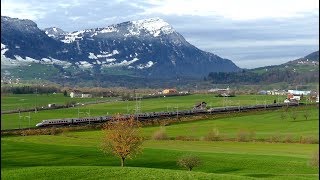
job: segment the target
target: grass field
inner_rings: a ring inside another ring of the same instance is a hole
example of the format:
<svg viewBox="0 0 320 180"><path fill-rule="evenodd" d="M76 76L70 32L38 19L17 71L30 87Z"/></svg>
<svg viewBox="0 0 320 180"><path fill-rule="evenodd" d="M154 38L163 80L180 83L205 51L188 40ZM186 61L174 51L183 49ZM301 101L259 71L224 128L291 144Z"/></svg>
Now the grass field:
<svg viewBox="0 0 320 180"><path fill-rule="evenodd" d="M34 108L35 106L40 107L44 106L47 107L49 103L50 104L58 104L63 105L67 102L69 102L74 101L78 103L85 102L94 102L98 100L102 100L111 99L109 98L103 98L105 99L97 98L72 98L63 96L63 94L59 93L55 94L36 94L11 94L3 95L1 98L1 110L4 111L8 110L25 109Z"/></svg>
<svg viewBox="0 0 320 180"><path fill-rule="evenodd" d="M90 132L70 132L66 134L54 136L38 136L16 137L8 137L2 138L2 157L1 161L2 169L2 179L32 179L45 178L48 176L52 179L77 179L83 176L87 179L99 179L104 176L116 179L122 179L118 176L122 175L124 179L185 179L221 179L219 178L230 179L267 178L286 179L318 179L317 169L308 166L308 161L312 153L318 149L318 144L293 144L246 142L247 143L236 142L181 141L174 140L164 141L160 141L148 140L143 144L144 148L143 154L139 155L135 159L126 161L126 165L131 168L117 168L119 165L119 159L109 155L104 155L99 149L101 137L96 136L101 131L92 131ZM199 156L203 162L201 166L195 168L193 173L188 172L177 166L176 161L181 155L190 153Z"/></svg>
<svg viewBox="0 0 320 180"><path fill-rule="evenodd" d="M1 120L1 129L10 129L19 128L19 123L21 128L28 127L34 127L39 122L45 119L67 118L78 117L78 108L80 117L88 116L89 111L91 116L95 116L119 113L128 113L133 114L135 110L136 101L116 101L112 102L98 104L94 104L74 108L62 109L39 111L36 113L30 111L30 126L29 123L29 112L21 113L21 120L19 121L19 113L11 114L3 114ZM263 104L265 103L270 104L274 102L272 101L279 98L277 96L253 95L241 95L234 97L227 98L215 97L211 94L194 94L196 95L173 97L166 97L150 99L145 99L141 100L141 112L172 111L186 109L190 109L198 102L204 101L207 102L209 107L216 107L236 105L257 104ZM14 107L17 106L16 100L20 98L14 97L16 99L11 101L7 100L2 101L2 106L10 106ZM59 98L52 97L56 103L60 97L61 99L60 103L67 99L72 99L58 94ZM90 101L90 99L83 99L79 98L77 100ZM49 102L49 100L45 100L46 95L42 95L45 102ZM280 101L285 97L279 97Z"/></svg>
<svg viewBox="0 0 320 180"><path fill-rule="evenodd" d="M103 154L100 148L103 132L99 130L71 132L64 132L58 135L16 136L1 137L1 169L2 179L127 179L319 179L319 169L310 166L309 162L313 153L319 150L319 144L281 143L272 143L256 141L245 142L225 141L206 141L202 140L205 135L214 128L218 129L221 136L228 138L235 138L239 130L255 131L255 139L268 139L275 134L284 137L290 134L295 140L302 136L318 138L319 134L319 106L300 106L293 108L289 108L286 119L282 119L280 115L285 111L283 109L264 111L244 112L221 115L215 115L199 120L171 124L164 127L156 126L142 127L142 135L147 139L143 144L144 152L133 159L126 160L126 167L121 168L119 159L110 155ZM196 102L204 100L213 106L220 106L222 99L206 95L194 95L190 96L152 99L142 100L141 105L145 111L166 110L166 106L179 104L179 107L190 107ZM103 104L89 105L79 109L84 112L91 107L91 114L125 112L127 103L129 108L133 108L135 102L109 102ZM184 154L192 154L198 156L202 162L200 166L195 168L190 172L177 165L177 159ZM38 116L39 120L45 117L49 118L73 115L77 115L77 108L37 112L32 117ZM151 140L151 135L163 127L171 140ZM231 103L236 103L240 100L245 104L255 104L255 96L240 96L233 98ZM16 126L16 122L10 119L11 115L2 115L1 123L6 123L7 127ZM190 136L196 138L196 141L189 141L173 140L179 136ZM290 118L290 112L296 112L298 116L295 121ZM309 120L304 119L303 114L306 110L310 112ZM268 100L273 102L273 97Z"/></svg>

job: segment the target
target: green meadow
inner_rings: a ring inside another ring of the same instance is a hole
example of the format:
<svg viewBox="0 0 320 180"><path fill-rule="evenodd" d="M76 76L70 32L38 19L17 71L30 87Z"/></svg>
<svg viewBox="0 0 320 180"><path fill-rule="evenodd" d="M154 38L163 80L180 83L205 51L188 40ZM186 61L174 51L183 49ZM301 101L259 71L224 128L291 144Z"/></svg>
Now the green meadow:
<svg viewBox="0 0 320 180"><path fill-rule="evenodd" d="M103 99L99 98L74 98L66 97L61 93L53 94L49 93L51 94L10 94L2 95L1 100L1 110L4 111L9 110L24 109L28 109L36 107L34 106L41 107L43 106L46 107L50 104L57 104L64 105L65 103L73 101L78 103L89 102L94 102L98 100L106 100L106 98Z"/></svg>
<svg viewBox="0 0 320 180"><path fill-rule="evenodd" d="M79 117L92 116L111 115L117 113L131 114L135 113L136 101L112 101L107 103L93 104L64 109L48 110L34 112L30 112L30 126L29 123L29 112L20 113L20 119L18 113L2 115L1 122L1 129L10 129L31 127L35 127L36 124L46 119L66 118ZM286 97L282 96L251 95L241 95L234 97L225 98L221 97L216 97L212 94L195 94L195 95L172 97L164 97L148 99L142 99L140 104L141 106L141 112L173 111L180 110L189 110L197 103L203 101L207 102L208 107L237 106L252 104L271 104L274 100L281 101ZM58 98L52 97L52 101L47 99L46 95L42 95L40 99L46 102L62 102L67 100L86 101L90 101L90 99L84 99L80 98L74 99L57 95ZM20 104L15 102L21 97L15 95L12 101L4 99L1 106L11 106L11 108L17 108ZM34 97L34 95L25 95L24 97ZM32 106L32 104L25 104L25 106Z"/></svg>
<svg viewBox="0 0 320 180"><path fill-rule="evenodd" d="M218 129L222 136L235 137L238 130L245 129L255 131L257 139L263 138L267 139L274 134L286 135L290 134L294 137L303 136L319 137L318 107L312 106L309 120L303 120L302 116L295 121L289 119L280 119L281 110L240 113L230 114L225 116L200 120L172 124L164 127L157 126L141 128L142 134L147 139L143 144L143 153L132 159L128 159L124 168L120 168L120 160L113 156L103 154L100 147L103 134L101 130L90 131L64 132L59 135L48 135L30 136L2 137L1 152L2 157L1 162L2 179L259 179L263 178L272 179L319 179L318 169L310 166L309 162L313 153L319 150L317 144L283 143L273 143L252 141L248 142L222 141L207 141L201 140L212 128ZM192 154L200 157L202 164L190 172L176 165L177 158L185 154ZM159 128L164 128L170 140L154 140L150 138ZM193 136L200 140L189 141L173 140L179 136ZM289 112L294 110L300 113L304 111L304 107L289 108Z"/></svg>

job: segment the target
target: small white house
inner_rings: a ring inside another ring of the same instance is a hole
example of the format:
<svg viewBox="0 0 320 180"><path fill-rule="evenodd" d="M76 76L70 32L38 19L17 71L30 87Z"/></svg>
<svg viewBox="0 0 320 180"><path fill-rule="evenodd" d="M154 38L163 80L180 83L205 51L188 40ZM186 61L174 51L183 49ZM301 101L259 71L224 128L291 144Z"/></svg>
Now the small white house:
<svg viewBox="0 0 320 180"><path fill-rule="evenodd" d="M81 98L92 98L92 94L86 94L88 93L85 94L84 92L82 95L81 93Z"/></svg>
<svg viewBox="0 0 320 180"><path fill-rule="evenodd" d="M288 90L288 93L296 95L308 95L312 92L311 91L307 91L293 90Z"/></svg>
<svg viewBox="0 0 320 180"><path fill-rule="evenodd" d="M79 91L74 91L70 93L70 97L73 98L75 98L82 97L82 93Z"/></svg>
<svg viewBox="0 0 320 180"><path fill-rule="evenodd" d="M294 99L298 101L300 101L301 97L299 96L294 95L292 99Z"/></svg>

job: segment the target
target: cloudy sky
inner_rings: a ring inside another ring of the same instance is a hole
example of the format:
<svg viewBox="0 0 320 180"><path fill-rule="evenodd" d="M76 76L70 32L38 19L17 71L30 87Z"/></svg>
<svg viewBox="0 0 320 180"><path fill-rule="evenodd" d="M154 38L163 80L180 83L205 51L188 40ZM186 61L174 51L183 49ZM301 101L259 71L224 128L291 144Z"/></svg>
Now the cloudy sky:
<svg viewBox="0 0 320 180"><path fill-rule="evenodd" d="M306 55L314 51L319 50L319 4L318 0L103 0L40 0L1 0L1 15L26 19L30 19L36 22L41 29L54 26L70 32L84 29L100 27L105 27L112 24L126 21L142 19L154 17L160 17L170 24L192 44L203 50L211 52L225 58L232 60L237 65L242 68L251 68L269 65L280 64Z"/></svg>

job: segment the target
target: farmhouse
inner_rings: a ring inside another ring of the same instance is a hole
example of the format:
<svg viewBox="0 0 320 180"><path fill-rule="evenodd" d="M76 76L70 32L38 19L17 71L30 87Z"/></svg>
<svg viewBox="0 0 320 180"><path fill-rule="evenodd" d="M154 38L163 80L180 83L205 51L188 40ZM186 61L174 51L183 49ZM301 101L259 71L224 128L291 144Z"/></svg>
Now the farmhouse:
<svg viewBox="0 0 320 180"><path fill-rule="evenodd" d="M89 92L85 92L81 94L81 98L92 98L92 94L88 93Z"/></svg>
<svg viewBox="0 0 320 180"><path fill-rule="evenodd" d="M276 89L278 90L268 90L267 93L269 95L285 95L288 93L284 90L280 90Z"/></svg>
<svg viewBox="0 0 320 180"><path fill-rule="evenodd" d="M165 89L161 92L164 94L173 94L177 93L177 90L175 89Z"/></svg>
<svg viewBox="0 0 320 180"><path fill-rule="evenodd" d="M82 93L81 91L75 90L71 92L70 95L71 98L91 98L92 96L93 95L87 92Z"/></svg>
<svg viewBox="0 0 320 180"><path fill-rule="evenodd" d="M82 96L82 95L81 91L77 90L75 90L71 92L70 95L71 98L77 98Z"/></svg>
<svg viewBox="0 0 320 180"><path fill-rule="evenodd" d="M224 89L221 89L217 88L208 90L208 92L213 93L217 93L221 94L224 93L229 94L230 88L228 87Z"/></svg>
<svg viewBox="0 0 320 180"><path fill-rule="evenodd" d="M308 95L312 92L311 91L307 91L293 90L288 90L288 93L295 95Z"/></svg>

